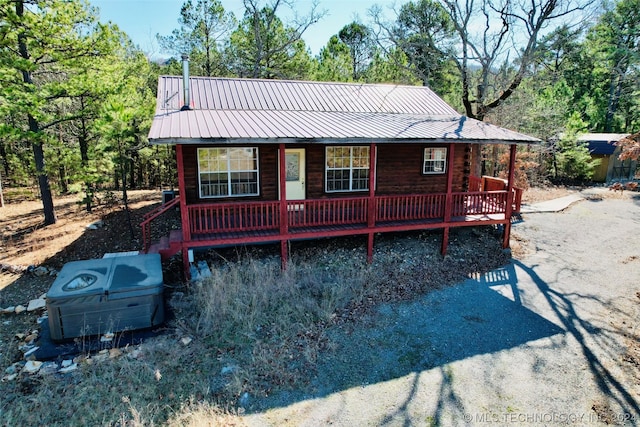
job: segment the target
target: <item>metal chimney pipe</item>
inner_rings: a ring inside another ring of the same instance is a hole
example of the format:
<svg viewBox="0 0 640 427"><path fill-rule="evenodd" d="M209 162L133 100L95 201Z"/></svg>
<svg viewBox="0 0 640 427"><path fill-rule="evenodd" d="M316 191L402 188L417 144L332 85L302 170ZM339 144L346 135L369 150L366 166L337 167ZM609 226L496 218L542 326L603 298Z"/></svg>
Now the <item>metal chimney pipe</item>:
<svg viewBox="0 0 640 427"><path fill-rule="evenodd" d="M181 109L181 111L190 110L190 102L191 104L190 96L189 73L189 56L185 54L182 55L183 73L183 80L184 100L184 104Z"/></svg>

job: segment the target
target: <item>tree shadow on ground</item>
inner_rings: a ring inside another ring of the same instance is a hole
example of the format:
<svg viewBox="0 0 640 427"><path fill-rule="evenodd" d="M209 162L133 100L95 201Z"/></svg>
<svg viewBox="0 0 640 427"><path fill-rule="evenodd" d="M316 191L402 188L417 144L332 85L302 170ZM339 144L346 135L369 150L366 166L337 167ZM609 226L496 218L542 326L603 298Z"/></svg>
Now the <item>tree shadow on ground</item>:
<svg viewBox="0 0 640 427"><path fill-rule="evenodd" d="M591 373L595 379L595 383L604 395L616 402L623 413L636 419L640 419L640 404L627 388L606 365L607 365L597 354L614 347L613 335L624 335L622 331L618 330L612 325L606 330L595 325L578 314L577 306L574 300L577 297L583 300L587 298L595 298L591 296L573 294L567 295L552 288L535 272L535 266L529 266L515 259L514 264L527 274L536 286L568 335L572 336L578 343ZM609 306L609 309L615 311L616 307ZM616 359L616 354L611 354L612 359ZM606 417L608 414L597 414ZM603 305L609 305L604 303L599 301Z"/></svg>
<svg viewBox="0 0 640 427"><path fill-rule="evenodd" d="M259 403L257 410L283 406L305 399L321 397L355 387L361 387L415 374L418 378L421 372L438 368L442 370L450 363L478 355L497 352L519 346L528 342L564 333L564 329L523 306L520 301L514 264L505 267L466 281L458 285L432 292L413 302L383 304L357 324L328 331L328 337L334 349L319 357L317 373L310 381L310 385L305 392L282 392ZM450 386L448 391L441 394L441 399L457 400ZM398 412L406 408L412 398L410 393L404 405L400 405ZM396 421L401 414L388 415ZM448 377L443 370L443 380Z"/></svg>

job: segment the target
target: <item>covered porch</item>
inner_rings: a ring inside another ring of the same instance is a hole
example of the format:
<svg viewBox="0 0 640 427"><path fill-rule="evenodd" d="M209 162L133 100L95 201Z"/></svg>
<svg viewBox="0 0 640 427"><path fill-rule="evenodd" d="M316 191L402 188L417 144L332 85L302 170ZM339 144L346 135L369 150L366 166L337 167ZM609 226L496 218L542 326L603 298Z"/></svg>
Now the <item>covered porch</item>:
<svg viewBox="0 0 640 427"><path fill-rule="evenodd" d="M522 191L512 185L516 146L511 144L509 178L505 180L468 175L467 191L453 191L453 168L447 169L447 192L420 194L379 195L375 193L376 168L372 168L369 178L368 195L353 195L349 197L302 199L288 199L284 167L285 144L279 144L279 200L202 202L190 203L184 196L187 192L184 176L181 145L177 145L179 188L179 196L142 223L145 252L157 251L167 257L181 251L186 272L192 258L189 253L195 249L270 242L279 243L283 268L287 266L289 241L307 239L353 235L368 235L367 258L372 261L375 233L430 229L443 229L441 252L446 254L450 228L479 225L503 225L503 247L508 247L512 214L519 212ZM181 209L181 230L172 232L165 248L152 246L149 237L151 224L156 217L176 205ZM456 144L448 144L448 164L453 164ZM371 144L371 164L375 165L375 144Z"/></svg>

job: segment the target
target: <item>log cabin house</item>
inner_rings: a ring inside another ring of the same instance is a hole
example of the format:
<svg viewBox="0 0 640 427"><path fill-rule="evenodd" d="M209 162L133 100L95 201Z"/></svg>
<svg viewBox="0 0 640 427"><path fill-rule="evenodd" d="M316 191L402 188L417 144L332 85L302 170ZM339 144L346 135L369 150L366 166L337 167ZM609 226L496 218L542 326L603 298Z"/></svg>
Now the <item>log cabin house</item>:
<svg viewBox="0 0 640 427"><path fill-rule="evenodd" d="M427 87L375 84L190 77L186 60L183 76L160 76L156 112L149 135L150 144L174 144L176 150L179 190L176 197L147 216L142 224L145 252L159 252L167 257L181 251L186 274L195 249L266 242L280 243L283 266L287 263L288 241L348 235L368 235L367 255L372 258L375 233L424 229L443 229L442 254L446 252L450 227L503 224L503 246L508 248L512 213L518 211L521 192L513 186L516 145L537 143L535 138L462 116ZM475 177L470 167L482 144L506 144L510 146L509 180ZM180 206L182 229L173 231L163 242L151 246L149 228L154 219L173 206Z"/></svg>

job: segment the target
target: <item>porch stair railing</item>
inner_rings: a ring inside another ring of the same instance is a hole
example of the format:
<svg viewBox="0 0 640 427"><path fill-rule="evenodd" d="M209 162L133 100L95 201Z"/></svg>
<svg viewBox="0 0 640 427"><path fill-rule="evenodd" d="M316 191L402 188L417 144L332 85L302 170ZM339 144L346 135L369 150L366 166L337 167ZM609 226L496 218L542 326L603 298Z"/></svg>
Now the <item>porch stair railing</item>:
<svg viewBox="0 0 640 427"><path fill-rule="evenodd" d="M168 202L161 205L144 215L141 225L143 245L143 253L160 253L163 258L171 257L181 249L182 235L180 230L173 230L169 235L160 239L160 241L152 245L151 240L151 222L173 208L179 205L180 200L179 195Z"/></svg>

